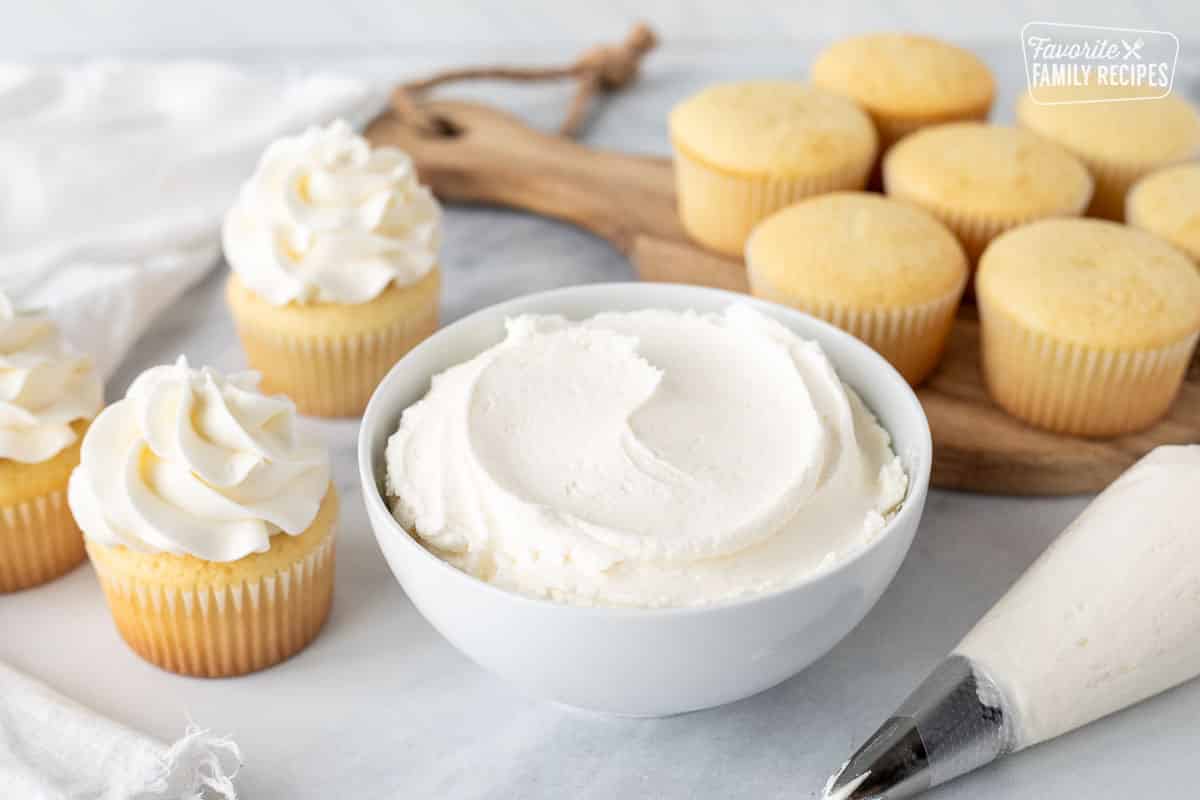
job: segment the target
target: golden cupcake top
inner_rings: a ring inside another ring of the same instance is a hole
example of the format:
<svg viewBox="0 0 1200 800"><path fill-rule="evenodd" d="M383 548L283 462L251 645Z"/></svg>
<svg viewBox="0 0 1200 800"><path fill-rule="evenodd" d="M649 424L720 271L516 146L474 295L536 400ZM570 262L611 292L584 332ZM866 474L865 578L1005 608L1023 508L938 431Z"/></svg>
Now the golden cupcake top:
<svg viewBox="0 0 1200 800"><path fill-rule="evenodd" d="M963 211L1025 218L1055 214L1080 214L1086 207L1093 192L1093 180L1083 164L1062 147L1016 128L973 122L962 122L925 128L899 141L887 154L882 168L888 193L898 192L918 202L934 206L950 206Z"/></svg>
<svg viewBox="0 0 1200 800"><path fill-rule="evenodd" d="M830 302L853 308L906 306L935 301L961 289L968 275L967 258L955 237L939 222L921 209L868 192L838 192L811 198L777 212L757 226L748 242L746 258L753 282L765 281L777 292L789 294L800 300Z"/></svg>
<svg viewBox="0 0 1200 800"><path fill-rule="evenodd" d="M84 420L76 420L69 424L76 437L75 442L47 459L36 463L24 463L13 459L0 457L0 508L14 506L62 489L66 486L71 473L79 462L79 443L87 429L89 423Z"/></svg>
<svg viewBox="0 0 1200 800"><path fill-rule="evenodd" d="M1156 348L1168 345L1200 330L1200 273L1185 255L1152 235L1112 222L1090 219L1056 219L1037 222L1011 230L993 241L981 258L975 284L980 302L1004 312L1027 328L1077 343L1103 348L1126 349Z"/></svg>
<svg viewBox="0 0 1200 800"><path fill-rule="evenodd" d="M1129 224L1155 234L1177 246L1193 258L1200 262L1200 163L1190 163L1169 168L1153 173L1139 181L1128 195L1126 213Z"/></svg>
<svg viewBox="0 0 1200 800"><path fill-rule="evenodd" d="M847 38L832 44L818 56L812 67L812 80L815 85L853 98L868 110L893 116L939 117L987 111L995 95L995 80L985 64L971 52L931 37L899 33L876 33Z"/></svg>
<svg viewBox="0 0 1200 800"><path fill-rule="evenodd" d="M1021 125L1064 146L1083 157L1118 161L1128 164L1156 164L1184 160L1200 155L1200 116L1191 104L1174 94L1158 99L1120 99L1131 91L1117 87L1042 87L1037 90L1038 103L1027 93L1018 99L1017 116Z"/></svg>
<svg viewBox="0 0 1200 800"><path fill-rule="evenodd" d="M713 85L675 106L668 119L673 145L712 167L734 173L765 173L795 176L818 175L870 161L874 156L878 139L869 117L850 100L800 82L764 80Z"/></svg>
<svg viewBox="0 0 1200 800"><path fill-rule="evenodd" d="M296 562L320 547L336 529L340 501L335 487L331 482L311 523L298 535L274 537L268 550L250 553L234 561L210 561L187 553L147 552L120 546L112 546L93 540L89 541L89 555L105 572L116 571L123 576L162 586L195 585L235 586L255 583L265 576L276 575L291 568Z"/></svg>

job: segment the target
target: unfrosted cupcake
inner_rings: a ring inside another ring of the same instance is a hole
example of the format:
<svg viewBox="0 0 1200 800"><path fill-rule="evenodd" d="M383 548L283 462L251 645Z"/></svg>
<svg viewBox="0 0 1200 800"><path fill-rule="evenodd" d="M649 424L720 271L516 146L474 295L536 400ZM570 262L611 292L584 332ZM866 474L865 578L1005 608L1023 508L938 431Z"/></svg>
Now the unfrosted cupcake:
<svg viewBox="0 0 1200 800"><path fill-rule="evenodd" d="M224 221L224 252L233 272L227 284L227 297L250 365L262 373L264 390L289 394L302 413L325 416L360 415L379 380L401 356L437 328L439 293L440 208L430 192L419 183L410 157L395 148L373 148L344 122L277 141L268 148Z"/></svg>
<svg viewBox="0 0 1200 800"><path fill-rule="evenodd" d="M843 39L826 48L813 63L811 74L814 85L850 97L870 114L879 134L881 150L885 150L903 136L925 126L955 121L986 120L995 96L995 81L988 67L971 52L931 37L899 33L875 33Z"/></svg>
<svg viewBox="0 0 1200 800"><path fill-rule="evenodd" d="M81 436L102 406L102 384L89 359L68 349L53 322L39 313L19 313L4 293L0 292L0 592L11 592L44 583L74 568L85 558L83 540L67 506L67 479L79 460Z"/></svg>
<svg viewBox="0 0 1200 800"><path fill-rule="evenodd" d="M947 225L958 236L973 263L992 239L1005 230L1042 218L1082 215L1092 197L1093 183L1085 167L1067 151L1028 132L1010 127L967 122L926 128L903 139L892 148L883 161L883 180L887 195L923 207Z"/></svg>
<svg viewBox="0 0 1200 800"><path fill-rule="evenodd" d="M1195 107L1177 95L1151 100L1121 100L1126 91L1116 87L1074 87L1056 89L1038 88L1036 102L1027 92L1017 103L1017 119L1022 126L1066 148L1084 162L1095 178L1096 190L1087 214L1119 221L1123 219L1127 191L1139 178L1153 171L1200 156L1200 118Z"/></svg>
<svg viewBox="0 0 1200 800"><path fill-rule="evenodd" d="M326 450L295 431L295 406L285 397L260 395L255 372L224 376L212 369L191 369L182 357L176 365L151 368L134 381L124 399L109 406L96 418L83 441L81 462L70 478L69 501L120 634L141 657L162 668L183 674L212 677L237 675L268 667L299 651L315 637L327 615L333 595L334 537L339 508Z"/></svg>
<svg viewBox="0 0 1200 800"><path fill-rule="evenodd" d="M1139 181L1129 193L1126 206L1126 219L1129 224L1159 236L1182 250L1200 265L1200 162L1168 168L1151 174Z"/></svg>
<svg viewBox="0 0 1200 800"><path fill-rule="evenodd" d="M850 100L796 81L753 81L713 85L674 107L668 123L673 147L679 211L685 229L698 242L719 252L740 257L751 228L771 213L804 197L834 190L863 188L876 154L877 136L869 117Z"/></svg>
<svg viewBox="0 0 1200 800"><path fill-rule="evenodd" d="M996 239L982 257L975 283L981 321L983 368L990 395L1003 409L1034 425L1056 432L1090 436L1110 436L1137 431L1150 426L1166 413L1179 390L1200 333L1200 274L1184 254L1152 235L1103 220L1047 220L1019 228Z"/></svg>
<svg viewBox="0 0 1200 800"><path fill-rule="evenodd" d="M860 338L889 360L911 384L918 384L937 366L969 275L964 251L951 233L933 217L918 208L866 192L839 192L808 199L774 214L754 229L746 248L746 265L753 294L800 309L826 320Z"/></svg>

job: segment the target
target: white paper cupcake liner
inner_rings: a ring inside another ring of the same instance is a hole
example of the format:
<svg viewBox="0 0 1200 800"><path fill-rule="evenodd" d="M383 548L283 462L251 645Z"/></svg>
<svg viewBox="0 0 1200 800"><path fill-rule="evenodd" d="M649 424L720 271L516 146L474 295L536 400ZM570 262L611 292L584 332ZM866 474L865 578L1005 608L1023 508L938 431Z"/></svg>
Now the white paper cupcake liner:
<svg viewBox="0 0 1200 800"><path fill-rule="evenodd" d="M266 668L295 654L315 638L327 616L332 598L335 552L335 533L331 531L318 546L289 566L254 581L185 585L149 581L113 568L109 560L93 552L92 559L121 637L142 657L161 668L181 674L206 677L219 677L243 674Z"/></svg>
<svg viewBox="0 0 1200 800"><path fill-rule="evenodd" d="M716 169L676 147L674 160L679 213L685 229L691 237L712 250L740 258L747 238L756 224L778 210L809 196L840 190L864 189L872 164L870 159L815 176L740 175Z"/></svg>
<svg viewBox="0 0 1200 800"><path fill-rule="evenodd" d="M952 292L940 298L921 304L870 309L857 309L833 302L801 298L770 285L751 264L749 270L753 292L756 296L796 308L826 321L855 336L881 354L913 385L919 384L936 368L942 356L965 286L965 280Z"/></svg>
<svg viewBox="0 0 1200 800"><path fill-rule="evenodd" d="M1193 334L1165 347L1137 350L1111 350L1062 341L1027 329L981 302L983 372L992 398L1009 413L1035 426L1056 432L1085 436L1113 436L1142 430L1154 424L1167 413L1181 386L1200 334Z"/></svg>
<svg viewBox="0 0 1200 800"><path fill-rule="evenodd" d="M78 566L85 558L84 541L67 505L66 492L63 488L14 505L0 506L0 593L17 591L44 583L62 575Z"/></svg>

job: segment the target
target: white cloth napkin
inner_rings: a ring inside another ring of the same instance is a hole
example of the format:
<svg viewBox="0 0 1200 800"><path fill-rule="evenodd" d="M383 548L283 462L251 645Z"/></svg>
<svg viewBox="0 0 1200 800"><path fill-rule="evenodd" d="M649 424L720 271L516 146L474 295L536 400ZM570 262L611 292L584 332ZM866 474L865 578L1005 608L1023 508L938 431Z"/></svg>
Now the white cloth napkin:
<svg viewBox="0 0 1200 800"><path fill-rule="evenodd" d="M290 77L253 74L222 64L193 62L160 64L107 62L72 66L0 66L0 286L23 306L46 307L75 346L90 353L106 377L150 322L219 261L219 222L265 146L274 138L341 117L361 127L383 106L384 91L363 81L327 76ZM189 800L203 795L235 798L229 770L241 759L235 744L195 729L169 747L97 715L0 663L0 798L30 800Z"/></svg>
<svg viewBox="0 0 1200 800"><path fill-rule="evenodd" d="M106 377L149 323L219 260L219 221L266 145L278 136L341 117L361 127L383 106L382 88L358 80L329 76L288 77L249 73L227 65L206 62L142 63L105 61L75 66L0 65L0 286L24 306L47 307L71 342L90 353Z"/></svg>
<svg viewBox="0 0 1200 800"><path fill-rule="evenodd" d="M0 662L0 797L15 800L199 800L208 797L236 800L232 778L242 758L235 743L194 728L170 747L92 712Z"/></svg>

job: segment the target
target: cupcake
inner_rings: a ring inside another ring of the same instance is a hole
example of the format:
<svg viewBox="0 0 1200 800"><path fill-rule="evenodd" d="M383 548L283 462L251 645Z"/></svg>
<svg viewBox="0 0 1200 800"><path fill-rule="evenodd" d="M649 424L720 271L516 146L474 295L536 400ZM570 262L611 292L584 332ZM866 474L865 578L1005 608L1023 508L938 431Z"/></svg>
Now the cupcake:
<svg viewBox="0 0 1200 800"><path fill-rule="evenodd" d="M323 416L360 415L376 385L397 360L436 329L438 319L440 208L430 192L419 183L410 157L395 148L373 148L343 121L277 141L268 148L225 219L222 232L224 251L232 270L227 286L227 299L250 364L261 373L264 390L290 395L302 413Z"/></svg>
<svg viewBox="0 0 1200 800"><path fill-rule="evenodd" d="M889 151L883 162L883 181L888 196L923 207L947 225L958 237L972 262L976 261L991 239L1004 231L1035 220L1082 214L1091 198L1094 183L1085 167L1065 150L1026 131L1008 127L968 122L926 128L905 138Z"/></svg>
<svg viewBox="0 0 1200 800"><path fill-rule="evenodd" d="M1200 274L1186 256L1154 236L1110 222L1091 220L1047 220L1019 228L996 239L983 255L975 282L981 322L983 369L990 395L1002 408L1030 424L1056 432L1088 436L1112 436L1148 428L1167 412L1179 389L1200 333Z"/></svg>
<svg viewBox="0 0 1200 800"><path fill-rule="evenodd" d="M1096 191L1088 211L1089 215L1121 221L1125 210L1125 198L1129 188L1143 176L1155 170L1200 156L1200 115L1188 102L1176 95L1150 100L1120 101L1120 89L1112 87L1037 89L1037 101L1027 93L1017 103L1017 119L1022 126L1066 148L1084 162L1095 178ZM1109 97L1109 102L1096 102Z"/></svg>
<svg viewBox="0 0 1200 800"><path fill-rule="evenodd" d="M102 384L89 359L68 349L54 323L41 314L17 312L9 299L0 291L0 592L10 592L42 584L71 570L85 559L82 536L67 507L68 478L79 461L81 437L102 405Z"/></svg>
<svg viewBox="0 0 1200 800"><path fill-rule="evenodd" d="M1200 265L1200 162L1168 168L1149 175L1138 182L1129 193L1126 205L1126 221L1131 225L1157 235L1179 248Z"/></svg>
<svg viewBox="0 0 1200 800"><path fill-rule="evenodd" d="M865 192L839 192L808 199L774 214L755 228L746 247L746 261L751 288L754 295L798 308L844 329L877 350L914 386L937 367L969 274L964 252L954 236L932 216L918 208Z"/></svg>
<svg viewBox="0 0 1200 800"><path fill-rule="evenodd" d="M70 477L69 501L120 634L139 656L168 671L207 677L239 675L271 666L304 648L320 630L331 604L334 572L334 537L339 507L326 450L297 433L295 406L285 397L260 395L255 372L224 376L211 369L191 369L182 357L176 365L151 368L134 381L125 398L102 411L84 437L80 464Z"/></svg>
<svg viewBox="0 0 1200 800"><path fill-rule="evenodd" d="M850 100L794 81L755 81L715 85L678 104L669 118L680 217L688 234L705 246L727 255L741 256L747 236L754 225L777 210L807 196L842 189L863 189L875 158L877 138L869 117Z"/></svg>
<svg viewBox="0 0 1200 800"><path fill-rule="evenodd" d="M896 33L875 33L843 39L826 48L813 63L810 76L814 85L851 98L870 114L879 134L881 151L885 150L903 136L925 126L957 121L986 120L995 97L995 81L989 69L971 52L931 37Z"/></svg>

